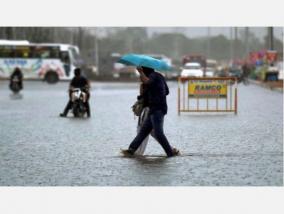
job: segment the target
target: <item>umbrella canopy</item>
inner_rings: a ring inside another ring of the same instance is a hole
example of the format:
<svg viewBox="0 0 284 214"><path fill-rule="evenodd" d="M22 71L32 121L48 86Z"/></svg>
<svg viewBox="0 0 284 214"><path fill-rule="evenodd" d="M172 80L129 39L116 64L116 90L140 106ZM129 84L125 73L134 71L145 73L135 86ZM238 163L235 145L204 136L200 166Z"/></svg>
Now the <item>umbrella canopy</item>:
<svg viewBox="0 0 284 214"><path fill-rule="evenodd" d="M157 70L162 71L166 71L171 69L171 68L165 61L156 59L152 57L146 55L134 54L125 54L127 55L123 55L118 61L120 63L127 65L139 67L143 66L144 67L148 67Z"/></svg>

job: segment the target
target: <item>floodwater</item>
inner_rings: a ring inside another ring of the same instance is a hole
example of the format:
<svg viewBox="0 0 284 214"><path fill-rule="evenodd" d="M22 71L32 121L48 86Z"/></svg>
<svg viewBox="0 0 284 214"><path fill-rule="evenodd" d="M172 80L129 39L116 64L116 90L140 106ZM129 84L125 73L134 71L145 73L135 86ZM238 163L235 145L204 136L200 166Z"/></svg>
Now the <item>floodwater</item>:
<svg viewBox="0 0 284 214"><path fill-rule="evenodd" d="M255 85L239 86L239 97L238 116L231 113L203 113L177 114L177 84L169 81L170 93L168 100L169 111L165 119L165 133L170 143L181 151L184 156L171 158L159 157L165 153L155 140L151 138L145 153L150 156L138 158L124 158L119 154L120 148L126 148L135 136L137 122L130 108L135 101L138 91L138 83L103 83L93 82L90 103L93 116L89 119L74 119L70 113L68 118L62 118L58 116L65 106L68 98L67 94L68 82L51 85L41 82L25 82L21 95L15 96L8 91L8 81L0 81L0 185L5 186L283 186L283 93L276 91L272 91Z"/></svg>

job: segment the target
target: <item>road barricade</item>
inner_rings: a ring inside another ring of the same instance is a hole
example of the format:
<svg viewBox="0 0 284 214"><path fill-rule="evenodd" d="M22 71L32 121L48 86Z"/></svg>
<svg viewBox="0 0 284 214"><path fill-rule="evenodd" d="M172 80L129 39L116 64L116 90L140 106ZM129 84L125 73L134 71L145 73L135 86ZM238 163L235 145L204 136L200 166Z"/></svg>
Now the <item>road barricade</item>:
<svg viewBox="0 0 284 214"><path fill-rule="evenodd" d="M180 77L178 80L178 114L180 115L181 112L233 112L237 114L238 95L237 90L237 79L233 77L185 77L187 78Z"/></svg>

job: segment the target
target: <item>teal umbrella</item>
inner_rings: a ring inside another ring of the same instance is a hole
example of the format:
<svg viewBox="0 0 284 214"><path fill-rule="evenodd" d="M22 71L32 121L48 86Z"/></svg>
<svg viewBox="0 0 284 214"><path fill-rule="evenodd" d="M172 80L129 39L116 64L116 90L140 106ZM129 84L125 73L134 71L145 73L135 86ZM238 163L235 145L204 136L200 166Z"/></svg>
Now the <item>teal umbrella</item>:
<svg viewBox="0 0 284 214"><path fill-rule="evenodd" d="M125 54L127 55L123 55L118 61L120 63L127 65L139 67L143 66L144 67L148 67L157 70L162 71L166 71L171 69L171 68L165 61L157 59L154 58L146 55L134 54Z"/></svg>

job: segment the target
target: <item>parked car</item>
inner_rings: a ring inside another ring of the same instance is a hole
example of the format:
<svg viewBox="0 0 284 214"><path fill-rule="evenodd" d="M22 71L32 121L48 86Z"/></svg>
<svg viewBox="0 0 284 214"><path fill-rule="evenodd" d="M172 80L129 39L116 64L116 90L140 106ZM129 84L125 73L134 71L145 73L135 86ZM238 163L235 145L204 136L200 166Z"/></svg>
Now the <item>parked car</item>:
<svg viewBox="0 0 284 214"><path fill-rule="evenodd" d="M208 77L213 77L217 75L217 65L218 65L216 60L211 59L207 59L206 62L206 69L205 76Z"/></svg>
<svg viewBox="0 0 284 214"><path fill-rule="evenodd" d="M238 68L231 68L229 71L229 76L232 77L236 77L239 81L242 75L242 70Z"/></svg>
<svg viewBox="0 0 284 214"><path fill-rule="evenodd" d="M205 76L208 77L214 77L216 72L214 69L210 68L206 68Z"/></svg>
<svg viewBox="0 0 284 214"><path fill-rule="evenodd" d="M191 62L193 63L186 63L183 68L181 72L181 77L203 77L203 71L200 64L195 62Z"/></svg>
<svg viewBox="0 0 284 214"><path fill-rule="evenodd" d="M182 60L182 64L185 65L188 63L199 63L202 68L206 68L207 67L206 64L206 57L202 56L204 55L196 54L188 54L184 56L183 56Z"/></svg>

